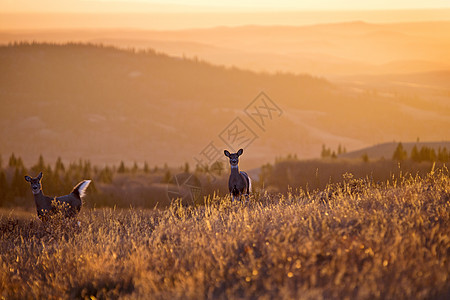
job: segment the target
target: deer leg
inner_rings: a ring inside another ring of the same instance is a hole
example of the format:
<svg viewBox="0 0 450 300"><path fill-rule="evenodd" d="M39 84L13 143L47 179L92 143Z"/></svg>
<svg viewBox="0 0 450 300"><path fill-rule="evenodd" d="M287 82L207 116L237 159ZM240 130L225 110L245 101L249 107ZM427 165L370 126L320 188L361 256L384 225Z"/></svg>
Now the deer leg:
<svg viewBox="0 0 450 300"><path fill-rule="evenodd" d="M249 201L249 194L247 193L248 194L244 194L246 201L247 204Z"/></svg>

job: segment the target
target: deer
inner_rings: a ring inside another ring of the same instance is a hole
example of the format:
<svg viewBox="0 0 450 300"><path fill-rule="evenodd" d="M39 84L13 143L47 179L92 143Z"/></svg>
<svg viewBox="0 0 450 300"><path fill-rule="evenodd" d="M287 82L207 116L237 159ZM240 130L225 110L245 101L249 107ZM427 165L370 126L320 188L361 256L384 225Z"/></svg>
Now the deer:
<svg viewBox="0 0 450 300"><path fill-rule="evenodd" d="M239 158L243 153L243 149L239 149L237 153L231 153L227 150L224 151L225 156L229 158L231 170L228 183L229 191L232 198L232 202L234 202L236 197L240 200L241 195L245 195L245 198L248 200L249 195L251 191L251 180L247 173L243 171L239 171L238 162L239 164Z"/></svg>
<svg viewBox="0 0 450 300"><path fill-rule="evenodd" d="M33 178L27 175L25 176L25 180L30 183L36 206L38 216L42 221L46 221L48 217L60 212L67 218L74 217L81 209L82 203L82 199L85 195L87 188L91 182L91 180L84 180L80 182L75 186L70 194L57 197L51 197L44 195L41 182L43 175L41 171L37 177Z"/></svg>

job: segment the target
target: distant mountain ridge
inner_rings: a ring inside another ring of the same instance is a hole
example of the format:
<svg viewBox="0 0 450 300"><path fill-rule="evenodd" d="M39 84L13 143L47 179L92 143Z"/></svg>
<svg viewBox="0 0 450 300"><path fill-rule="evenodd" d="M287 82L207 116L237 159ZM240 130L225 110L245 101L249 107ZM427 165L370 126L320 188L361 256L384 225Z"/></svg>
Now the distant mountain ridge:
<svg viewBox="0 0 450 300"><path fill-rule="evenodd" d="M176 30L134 30L130 29L60 30L51 30L8 32L0 32L0 43L8 43L16 41L32 41L66 43L72 41L98 43L124 48L151 49L178 57L197 57L217 65L234 66L255 71L305 73L326 77L359 74L377 75L391 73L427 72L450 69L450 21L427 22L373 23L357 21L353 22L334 23L298 26L262 26L252 25L231 27L223 26L219 27Z"/></svg>

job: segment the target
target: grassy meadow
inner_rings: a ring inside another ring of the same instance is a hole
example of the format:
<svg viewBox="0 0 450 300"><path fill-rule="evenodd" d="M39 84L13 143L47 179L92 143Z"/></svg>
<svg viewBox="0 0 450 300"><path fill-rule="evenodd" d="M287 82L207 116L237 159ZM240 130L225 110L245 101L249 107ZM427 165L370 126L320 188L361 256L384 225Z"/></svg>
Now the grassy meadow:
<svg viewBox="0 0 450 300"><path fill-rule="evenodd" d="M335 8L288 1L264 1L263 5L251 5L242 0L211 4L204 1L127 1L119 0L61 1L0 1L0 29L0 299L246 299L450 299L450 13L450 9L425 3L419 10L414 3L341 3ZM80 214L70 220L56 216L44 223L37 217L34 197L24 176L36 177L42 171L42 192L49 197L67 195L82 180L91 180ZM251 177L253 192L247 201L231 202L228 185L230 164L223 150L245 149L238 166Z"/></svg>
<svg viewBox="0 0 450 300"><path fill-rule="evenodd" d="M115 299L372 299L447 299L450 295L450 180L448 168L442 167L422 176L399 176L380 183L345 175L342 182L327 185L324 189L311 192L300 191L283 194L255 194L248 203L231 203L228 197L212 197L205 199L205 205L185 206L176 201L167 209L83 209L77 219L45 225L32 213L3 209L0 220L0 297L5 299L68 298Z"/></svg>

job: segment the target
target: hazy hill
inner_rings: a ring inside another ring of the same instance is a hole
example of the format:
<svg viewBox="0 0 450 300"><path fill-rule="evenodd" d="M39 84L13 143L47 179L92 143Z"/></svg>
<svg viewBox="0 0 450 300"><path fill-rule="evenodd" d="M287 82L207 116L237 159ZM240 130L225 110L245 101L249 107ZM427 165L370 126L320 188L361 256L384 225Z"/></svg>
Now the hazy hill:
<svg viewBox="0 0 450 300"><path fill-rule="evenodd" d="M122 47L150 48L179 57L199 57L215 64L220 64L258 71L306 73L324 76L331 76L357 74L372 74L426 72L450 69L450 22L436 22L394 23L379 24L362 22L334 23L305 26L254 26L222 27L165 31L145 30L109 30L105 29L79 30L60 30L0 32L0 42L22 41L69 42L74 41L100 43Z"/></svg>
<svg viewBox="0 0 450 300"><path fill-rule="evenodd" d="M175 58L149 51L144 53L90 45L21 44L0 47L0 102L0 152L5 159L13 151L33 164L41 153L50 160L58 156L71 160L83 157L99 162L138 161L152 164L192 162L211 142L221 151L228 146L219 137L238 115L256 135L255 141L248 147L242 162L243 167L256 166L288 153L297 153L300 158L318 156L323 143L332 146L342 144L350 150L389 140L445 140L449 140L450 111L447 102L401 94L384 96L369 90L340 87L321 79L305 75L276 74L272 75L215 66L195 60ZM282 109L282 115L266 121L266 127L262 131L243 111L262 90Z"/></svg>
<svg viewBox="0 0 450 300"><path fill-rule="evenodd" d="M360 159L364 154L368 155L369 159L377 159L384 158L388 160L392 158L394 152L398 145L398 142L391 142L387 143L384 143L361 149L340 155L339 157L348 158L353 158ZM439 148L444 148L450 149L450 142L407 142L401 144L406 152L407 150L408 157L409 157L414 146L418 146L417 147L419 151L422 147L427 147L433 149L437 152Z"/></svg>

